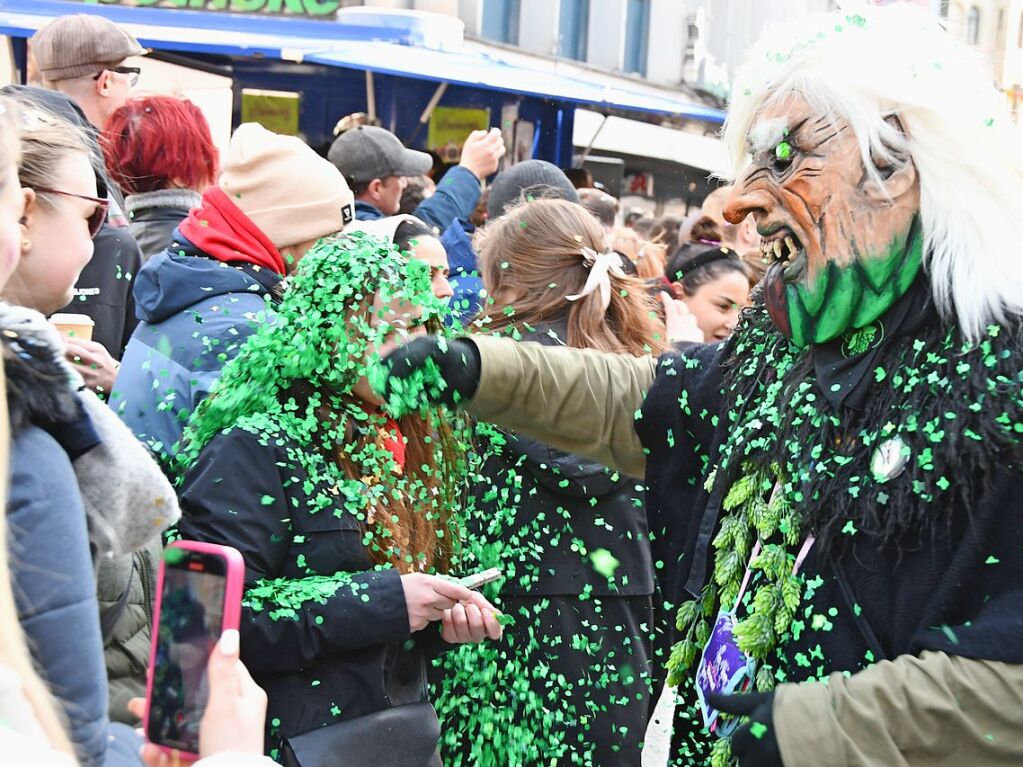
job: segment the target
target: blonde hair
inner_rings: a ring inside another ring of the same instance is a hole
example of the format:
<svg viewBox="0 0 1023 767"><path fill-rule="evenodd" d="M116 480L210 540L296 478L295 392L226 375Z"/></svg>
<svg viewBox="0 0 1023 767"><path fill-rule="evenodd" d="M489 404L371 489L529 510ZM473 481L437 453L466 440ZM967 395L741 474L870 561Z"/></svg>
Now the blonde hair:
<svg viewBox="0 0 1023 767"><path fill-rule="evenodd" d="M21 681L23 694L28 701L52 748L73 756L74 751L66 732L62 718L52 696L35 670L18 617L11 583L8 556L6 513L4 508L4 513L0 513L0 664L13 670ZM5 379L0 363L0 495L6 506L10 438Z"/></svg>
<svg viewBox="0 0 1023 767"><path fill-rule="evenodd" d="M568 201L550 198L528 201L506 211L504 216L488 225L479 242L482 277L488 293L497 300L485 309L480 320L485 329L498 330L506 328L525 329L531 325L566 319L568 346L635 355L659 354L665 346L665 329L657 314L655 303L642 280L630 276L620 277L610 272L610 304L604 310L598 290L575 301L568 301L567 296L581 293L589 273L581 251L586 248L599 253L605 250L603 228L585 208ZM512 295L520 296L512 302L507 300Z"/></svg>
<svg viewBox="0 0 1023 767"><path fill-rule="evenodd" d="M21 157L19 165L19 177L22 187L33 189L42 204L53 205L52 195L39 191L40 187L53 187L62 162L72 154L83 153L94 161L88 139L83 131L66 120L29 102L22 102L21 107Z"/></svg>
<svg viewBox="0 0 1023 767"><path fill-rule="evenodd" d="M1023 236L1023 161L1019 152L1020 133L1011 122L988 65L977 52L946 34L937 20L916 8L887 6L833 14L766 32L737 74L724 136L739 172L747 156L746 138L762 110L794 93L804 98L817 113L846 121L858 139L861 156L868 176L883 188L879 167L901 167L912 161L919 175L924 255L937 305L945 317L955 317L966 338L978 342L988 324L1023 314L1023 260L1015 255Z"/></svg>
<svg viewBox="0 0 1023 767"><path fill-rule="evenodd" d="M18 107L16 101L0 95L0 169L6 168L9 164L18 162L21 156L18 124ZM0 175L0 186L4 180Z"/></svg>
<svg viewBox="0 0 1023 767"><path fill-rule="evenodd" d="M617 227L610 233L610 247L628 258L633 263L640 278L648 280L658 279L664 276L667 262L667 249L665 245L657 241L646 240L634 229L627 227Z"/></svg>

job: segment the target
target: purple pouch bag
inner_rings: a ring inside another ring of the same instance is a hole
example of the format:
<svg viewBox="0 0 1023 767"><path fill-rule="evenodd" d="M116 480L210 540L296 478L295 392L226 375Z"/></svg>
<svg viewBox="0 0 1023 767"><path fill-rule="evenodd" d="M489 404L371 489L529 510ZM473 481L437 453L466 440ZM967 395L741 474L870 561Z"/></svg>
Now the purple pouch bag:
<svg viewBox="0 0 1023 767"><path fill-rule="evenodd" d="M704 647L696 673L696 692L704 723L710 732L722 738L730 736L740 724L740 717L722 719L719 712L707 703L707 695L712 692L722 694L739 694L749 691L752 686L758 663L739 648L733 634L737 620L735 612L747 588L751 574L751 566L762 548L759 540L753 548L734 608L720 611ZM814 541L811 535L804 542L794 564L793 574L797 573Z"/></svg>

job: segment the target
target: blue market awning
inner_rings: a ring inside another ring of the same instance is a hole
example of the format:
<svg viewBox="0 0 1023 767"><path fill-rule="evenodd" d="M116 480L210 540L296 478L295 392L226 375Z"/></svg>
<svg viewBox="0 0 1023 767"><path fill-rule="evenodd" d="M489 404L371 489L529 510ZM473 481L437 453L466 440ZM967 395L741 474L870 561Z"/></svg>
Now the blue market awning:
<svg viewBox="0 0 1023 767"><path fill-rule="evenodd" d="M489 89L568 102L579 105L675 115L717 123L723 122L724 114L719 110L685 101L681 96L677 99L611 87L595 79L586 80L513 64L479 53L438 51L376 42L340 42L329 51L315 52L305 56L305 60L328 65L364 69L374 72Z"/></svg>
<svg viewBox="0 0 1023 767"><path fill-rule="evenodd" d="M386 28L284 17L250 17L237 14L91 4L61 0L0 0L0 34L16 37L28 37L54 17L71 13L96 13L126 27L147 47L166 51L266 58L304 62L526 95L590 107L674 115L718 123L725 119L722 111L690 101L684 94L658 93L639 85L635 90L608 84L610 78L576 76L512 63L480 51L425 48L421 38Z"/></svg>

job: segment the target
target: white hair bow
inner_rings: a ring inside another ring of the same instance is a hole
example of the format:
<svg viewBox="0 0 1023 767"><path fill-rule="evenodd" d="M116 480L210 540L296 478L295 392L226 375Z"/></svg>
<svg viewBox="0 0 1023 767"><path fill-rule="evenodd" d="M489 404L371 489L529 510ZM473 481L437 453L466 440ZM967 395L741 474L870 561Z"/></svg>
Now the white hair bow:
<svg viewBox="0 0 1023 767"><path fill-rule="evenodd" d="M621 265L621 258L618 253L611 251L598 253L587 247L583 247L580 251L586 263L591 269L583 289L579 294L567 296L567 300L574 301L592 293L599 287L603 309L606 310L610 304L611 294L610 274L620 277L626 277Z"/></svg>

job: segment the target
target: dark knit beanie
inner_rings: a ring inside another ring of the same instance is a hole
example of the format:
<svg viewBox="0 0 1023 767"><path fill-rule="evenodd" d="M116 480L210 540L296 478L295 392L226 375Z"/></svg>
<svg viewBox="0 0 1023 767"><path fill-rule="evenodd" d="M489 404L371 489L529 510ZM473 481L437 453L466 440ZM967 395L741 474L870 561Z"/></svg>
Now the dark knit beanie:
<svg viewBox="0 0 1023 767"><path fill-rule="evenodd" d="M490 187L487 205L488 218L493 220L503 215L506 209L522 201L525 196L530 195L540 198L560 198L579 204L579 198L576 190L563 171L551 163L543 160L527 160L516 165L498 175Z"/></svg>

